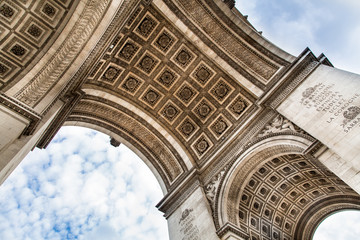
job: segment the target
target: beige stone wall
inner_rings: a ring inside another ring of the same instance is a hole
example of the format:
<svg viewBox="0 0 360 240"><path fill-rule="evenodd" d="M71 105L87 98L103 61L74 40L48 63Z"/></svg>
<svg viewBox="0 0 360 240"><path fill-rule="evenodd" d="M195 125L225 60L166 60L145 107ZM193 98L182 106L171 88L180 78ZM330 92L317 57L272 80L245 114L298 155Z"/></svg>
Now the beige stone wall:
<svg viewBox="0 0 360 240"><path fill-rule="evenodd" d="M171 240L219 240L218 236L217 236L211 213L211 210L202 188L199 186L176 210L168 219L169 235Z"/></svg>
<svg viewBox="0 0 360 240"><path fill-rule="evenodd" d="M62 102L58 101L52 108L44 117L39 124L36 131L32 135L28 136L20 135L23 131L28 125L25 120L22 116L10 110L3 108L0 109L5 111L0 111L0 132L1 138L0 142L1 146L0 153L0 184L6 180L9 175L18 165L23 159L36 145L38 141L42 136L46 129L51 123L54 119L57 113L62 107Z"/></svg>
<svg viewBox="0 0 360 240"><path fill-rule="evenodd" d="M316 138L331 149L332 153L327 153L326 156L321 157L323 163L327 166L339 176L344 177L348 184L354 188L360 189L356 185L359 180L349 182L350 179L360 179L360 174L357 174L360 170L360 76L356 74L351 73L323 65L321 65L276 109L287 118Z"/></svg>

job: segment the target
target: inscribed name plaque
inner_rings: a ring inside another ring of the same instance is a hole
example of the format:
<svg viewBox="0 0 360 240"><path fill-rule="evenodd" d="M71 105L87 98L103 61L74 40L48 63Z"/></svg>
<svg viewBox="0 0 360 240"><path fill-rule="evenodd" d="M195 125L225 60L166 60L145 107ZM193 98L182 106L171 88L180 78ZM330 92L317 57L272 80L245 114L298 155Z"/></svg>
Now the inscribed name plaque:
<svg viewBox="0 0 360 240"><path fill-rule="evenodd" d="M193 209L185 209L182 213L182 215L179 221L180 229L180 231L183 237L182 236L182 240L200 240L199 233L200 232L194 221L195 220L195 216L193 214Z"/></svg>
<svg viewBox="0 0 360 240"><path fill-rule="evenodd" d="M355 161L354 156L360 156L360 77L358 75L321 65L292 93L286 99L277 109L280 113L333 150L344 159Z"/></svg>

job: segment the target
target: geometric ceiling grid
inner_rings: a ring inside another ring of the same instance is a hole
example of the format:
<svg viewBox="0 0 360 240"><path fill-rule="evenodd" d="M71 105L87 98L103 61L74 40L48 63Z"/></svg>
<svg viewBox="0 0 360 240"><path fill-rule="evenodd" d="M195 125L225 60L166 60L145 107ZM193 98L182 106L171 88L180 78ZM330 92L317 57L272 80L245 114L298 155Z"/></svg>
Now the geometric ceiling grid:
<svg viewBox="0 0 360 240"><path fill-rule="evenodd" d="M302 215L312 207L316 206L330 197L337 196L358 195L335 175L331 172L314 164L300 155L285 155L273 159L260 167L257 170L245 184L240 196L238 217L239 225L242 229L250 234L250 239L256 240L265 239L276 239L289 240L294 239L296 227Z"/></svg>
<svg viewBox="0 0 360 240"><path fill-rule="evenodd" d="M26 0L5 0L0 2L0 89L15 83L14 80L18 79L21 71L30 65L36 63L36 59L39 59L46 51L46 46L50 46L51 42L56 39L57 34L61 32L62 28L71 15L77 4L75 0L40 0L36 1Z"/></svg>
<svg viewBox="0 0 360 240"><path fill-rule="evenodd" d="M198 165L202 164L205 158L217 149L226 138L238 128L251 108L255 99L240 86L237 82L222 71L215 63L211 61L192 44L158 12L150 6L140 5L114 40L103 57L93 67L84 86L91 88L97 88L127 100L150 115L169 131L187 150Z"/></svg>

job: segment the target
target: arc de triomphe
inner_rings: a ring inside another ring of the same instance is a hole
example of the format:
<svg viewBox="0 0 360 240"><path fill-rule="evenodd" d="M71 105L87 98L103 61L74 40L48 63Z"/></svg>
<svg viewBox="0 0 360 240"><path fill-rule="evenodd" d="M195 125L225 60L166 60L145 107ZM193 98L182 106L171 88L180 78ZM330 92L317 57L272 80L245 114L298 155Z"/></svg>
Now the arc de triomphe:
<svg viewBox="0 0 360 240"><path fill-rule="evenodd" d="M86 126L108 134L114 146L123 143L136 152L149 166L161 185L165 196L157 206L167 217L171 240L190 239L217 239L228 240L251 239L310 239L317 225L331 213L344 209L360 209L360 76L334 68L324 54L317 57L307 48L298 56L292 56L265 39L234 6L234 1L228 0L38 0L3 0L0 4L0 182L4 181L33 147L45 148L62 125Z"/></svg>

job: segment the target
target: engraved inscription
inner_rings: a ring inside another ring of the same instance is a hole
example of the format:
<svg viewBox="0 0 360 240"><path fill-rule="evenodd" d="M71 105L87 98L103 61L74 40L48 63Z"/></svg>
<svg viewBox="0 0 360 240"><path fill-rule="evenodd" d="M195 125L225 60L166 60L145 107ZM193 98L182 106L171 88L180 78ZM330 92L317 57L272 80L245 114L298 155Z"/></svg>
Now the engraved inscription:
<svg viewBox="0 0 360 240"><path fill-rule="evenodd" d="M180 228L180 232L182 236L182 240L197 240L201 239L199 234L200 232L198 228L194 222L195 218L195 217L192 212L193 212L193 209L185 209L182 213L181 219L179 220Z"/></svg>
<svg viewBox="0 0 360 240"><path fill-rule="evenodd" d="M346 98L338 91L336 91L334 84L327 85L320 83L306 89L302 94L301 104L308 108L314 108L318 112L324 112L332 115L327 119L326 123L332 123L336 119L341 118L342 121L340 125L345 133L349 132L352 128L356 126L360 127L360 106L355 106L354 101L360 97L359 92L348 98Z"/></svg>

